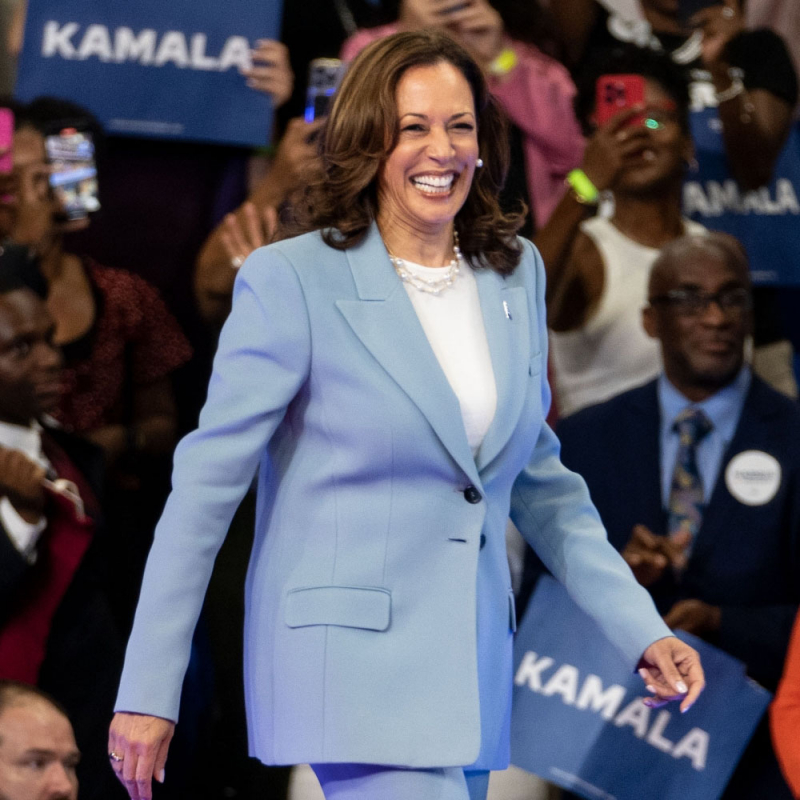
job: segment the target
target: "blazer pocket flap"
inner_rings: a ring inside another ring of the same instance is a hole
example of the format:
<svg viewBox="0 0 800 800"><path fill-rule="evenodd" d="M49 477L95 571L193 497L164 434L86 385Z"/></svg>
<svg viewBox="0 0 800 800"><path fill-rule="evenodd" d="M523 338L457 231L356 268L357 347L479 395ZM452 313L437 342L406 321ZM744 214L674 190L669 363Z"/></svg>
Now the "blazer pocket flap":
<svg viewBox="0 0 800 800"><path fill-rule="evenodd" d="M529 363L529 375L534 376L540 374L542 370L542 353L540 352L531 357Z"/></svg>
<svg viewBox="0 0 800 800"><path fill-rule="evenodd" d="M386 589L367 587L337 586L315 586L290 590L286 598L285 613L285 622L291 628L320 625L333 625L379 631L384 631L389 627L391 612L391 593Z"/></svg>

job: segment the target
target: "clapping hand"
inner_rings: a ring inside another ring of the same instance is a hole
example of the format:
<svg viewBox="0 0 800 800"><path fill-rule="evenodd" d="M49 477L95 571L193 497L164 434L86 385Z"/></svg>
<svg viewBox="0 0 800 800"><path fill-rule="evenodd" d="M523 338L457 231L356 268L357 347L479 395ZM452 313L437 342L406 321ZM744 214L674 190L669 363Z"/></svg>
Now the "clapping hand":
<svg viewBox="0 0 800 800"><path fill-rule="evenodd" d="M691 533L682 532L670 537L654 535L645 525L635 525L631 538L622 552L622 556L631 569L638 582L645 587L650 586L660 579L666 568L680 570L685 568L687 561L686 550L691 541Z"/></svg>
<svg viewBox="0 0 800 800"><path fill-rule="evenodd" d="M700 637L706 636L719 630L721 623L721 609L717 607L696 599L686 599L677 602L670 610L664 618L665 623L673 630L679 629Z"/></svg>
<svg viewBox="0 0 800 800"><path fill-rule="evenodd" d="M277 228L278 218L276 210L271 206L264 208L261 213L252 202L246 202L237 213L226 214L220 236L223 245L233 267L237 269L254 250L268 243L274 235Z"/></svg>

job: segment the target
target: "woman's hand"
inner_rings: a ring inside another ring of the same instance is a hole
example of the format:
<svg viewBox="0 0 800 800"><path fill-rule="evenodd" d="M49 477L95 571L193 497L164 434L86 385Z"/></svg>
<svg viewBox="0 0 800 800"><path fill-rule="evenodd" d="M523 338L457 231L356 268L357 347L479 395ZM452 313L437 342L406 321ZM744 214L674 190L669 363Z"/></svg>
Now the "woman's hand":
<svg viewBox="0 0 800 800"><path fill-rule="evenodd" d="M656 641L646 649L638 665L638 670L648 689L655 696L645 699L645 704L652 708L657 708L673 700L681 700L680 709L682 713L687 711L697 699L705 685L704 675L699 655L695 650L674 636L669 636Z"/></svg>
<svg viewBox="0 0 800 800"><path fill-rule="evenodd" d="M283 194L279 202L286 200L292 192L306 183L319 162L317 137L325 122L324 117L307 124L301 116L290 120L282 137L278 144L274 160L268 173L267 180L278 186ZM253 194L260 200L258 190Z"/></svg>
<svg viewBox="0 0 800 800"><path fill-rule="evenodd" d="M473 0L466 7L450 13L447 19L446 28L470 53L485 71L503 49L504 24L500 15L486 0Z"/></svg>
<svg viewBox="0 0 800 800"><path fill-rule="evenodd" d="M440 28L448 24L453 14L467 6L471 5L471 2L463 0L402 0L399 11L398 21L403 28L409 30L418 30L426 28Z"/></svg>
<svg viewBox="0 0 800 800"><path fill-rule="evenodd" d="M253 66L240 72L247 78L247 83L249 87L270 95L274 108L278 108L288 100L292 94L294 83L294 74L290 65L288 48L279 41L262 39L257 41L256 48L252 53Z"/></svg>
<svg viewBox="0 0 800 800"><path fill-rule="evenodd" d="M725 0L724 5L714 5L699 12L692 17L691 22L692 26L701 30L703 34L702 49L702 62L708 68L712 68L725 60L725 50L729 42L745 29L745 24L738 0Z"/></svg>
<svg viewBox="0 0 800 800"><path fill-rule="evenodd" d="M175 723L161 717L122 712L115 715L112 721L109 734L108 749L111 766L132 800L152 800L152 778L163 784L168 750L175 728Z"/></svg>
<svg viewBox="0 0 800 800"><path fill-rule="evenodd" d="M255 249L269 243L274 235L278 224L277 212L274 207L268 206L261 213L252 202L245 202L238 213L229 213L224 219L220 234L222 244L233 268L238 268Z"/></svg>
<svg viewBox="0 0 800 800"><path fill-rule="evenodd" d="M649 134L644 126L630 124L633 119L644 111L644 106L640 105L623 110L610 119L607 123L598 128L588 140L581 167L597 189L601 191L608 189L613 185L628 158L641 151L647 146Z"/></svg>
<svg viewBox="0 0 800 800"><path fill-rule="evenodd" d="M410 30L418 30L426 28L446 29L461 45L465 47L482 67L486 68L502 51L504 29L502 19L498 13L487 0L403 0L400 7L399 20L401 27Z"/></svg>

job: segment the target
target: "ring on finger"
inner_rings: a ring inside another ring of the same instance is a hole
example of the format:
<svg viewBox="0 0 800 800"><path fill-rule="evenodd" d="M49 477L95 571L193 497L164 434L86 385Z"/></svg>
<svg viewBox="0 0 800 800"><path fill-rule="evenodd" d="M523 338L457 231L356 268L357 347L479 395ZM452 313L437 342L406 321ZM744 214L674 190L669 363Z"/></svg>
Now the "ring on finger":
<svg viewBox="0 0 800 800"><path fill-rule="evenodd" d="M726 19L730 19L734 17L735 13L734 9L729 7L725 7L722 11L722 16L726 18Z"/></svg>
<svg viewBox="0 0 800 800"><path fill-rule="evenodd" d="M108 753L108 756L111 761L117 763L124 761L124 756L119 754L112 750L112 751Z"/></svg>

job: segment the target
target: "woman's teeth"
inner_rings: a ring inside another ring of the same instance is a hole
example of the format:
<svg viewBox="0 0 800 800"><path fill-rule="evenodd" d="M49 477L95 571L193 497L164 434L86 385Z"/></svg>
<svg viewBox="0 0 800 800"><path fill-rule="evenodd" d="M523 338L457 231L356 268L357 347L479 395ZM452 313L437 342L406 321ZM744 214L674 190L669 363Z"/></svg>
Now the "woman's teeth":
<svg viewBox="0 0 800 800"><path fill-rule="evenodd" d="M455 176L451 174L444 176L422 176L411 179L414 186L418 189L429 194L444 194L449 192Z"/></svg>

